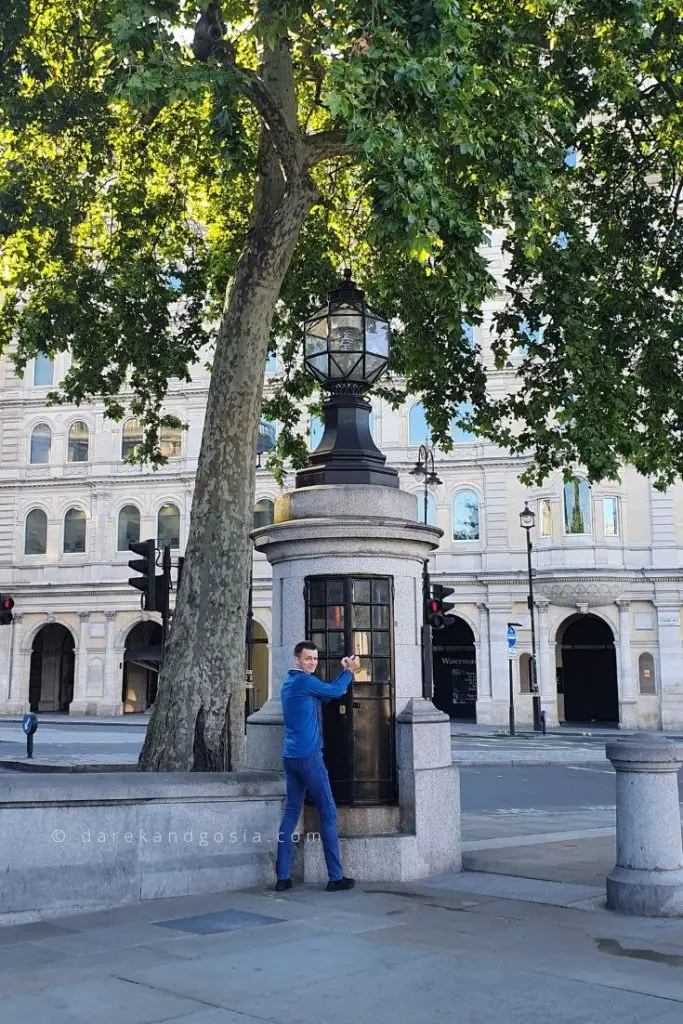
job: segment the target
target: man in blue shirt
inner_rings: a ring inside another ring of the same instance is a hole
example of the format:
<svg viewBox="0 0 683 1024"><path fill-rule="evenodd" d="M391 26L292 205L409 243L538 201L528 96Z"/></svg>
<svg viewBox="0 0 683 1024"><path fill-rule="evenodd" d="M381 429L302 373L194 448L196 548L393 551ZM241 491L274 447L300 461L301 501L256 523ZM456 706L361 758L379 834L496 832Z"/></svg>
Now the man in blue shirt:
<svg viewBox="0 0 683 1024"><path fill-rule="evenodd" d="M303 806L305 791L309 793L319 812L322 842L329 879L327 891L337 891L353 888L355 880L344 877L340 861L336 809L322 752L321 703L341 697L347 690L360 664L357 655L342 658L343 671L328 685L313 674L318 665L318 648L312 643L304 641L297 644L294 650L294 669L290 670L282 687L281 698L285 730L283 756L286 784L285 810L278 837L275 890L281 892L291 887L292 838Z"/></svg>

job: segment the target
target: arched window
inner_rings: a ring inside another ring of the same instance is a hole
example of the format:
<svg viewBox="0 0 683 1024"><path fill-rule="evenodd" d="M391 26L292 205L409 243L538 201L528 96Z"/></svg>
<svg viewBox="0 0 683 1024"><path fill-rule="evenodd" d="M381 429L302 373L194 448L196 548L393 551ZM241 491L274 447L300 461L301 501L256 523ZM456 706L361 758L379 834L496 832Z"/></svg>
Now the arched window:
<svg viewBox="0 0 683 1024"><path fill-rule="evenodd" d="M437 510L436 501L433 494L428 492L427 497L427 525L437 526ZM424 491L416 493L417 512L418 522L424 524L425 522L424 495Z"/></svg>
<svg viewBox="0 0 683 1024"><path fill-rule="evenodd" d="M84 553L86 548L86 514L84 510L77 508L71 508L65 513L64 522L63 553Z"/></svg>
<svg viewBox="0 0 683 1024"><path fill-rule="evenodd" d="M167 503L160 508L158 513L157 540L158 547L161 548L168 546L175 548L179 548L180 532L180 513L178 507L171 503Z"/></svg>
<svg viewBox="0 0 683 1024"><path fill-rule="evenodd" d="M587 481L576 478L564 485L564 517L565 533L570 534L589 534L591 530L590 509L590 489Z"/></svg>
<svg viewBox="0 0 683 1024"><path fill-rule="evenodd" d="M639 672L639 690L641 694L648 695L656 694L656 686L654 666L654 659L651 653L644 653L639 656L638 662Z"/></svg>
<svg viewBox="0 0 683 1024"><path fill-rule="evenodd" d="M140 538L140 513L137 507L133 505L126 505L120 510L118 518L117 545L117 551L123 551L128 550L129 544L138 542Z"/></svg>
<svg viewBox="0 0 683 1024"><path fill-rule="evenodd" d="M265 498L257 501L254 507L253 520L253 525L254 529L271 525L274 520L274 503L269 499Z"/></svg>
<svg viewBox="0 0 683 1024"><path fill-rule="evenodd" d="M123 426L122 435L122 443L121 456L122 460L126 460L136 449L143 441L143 434L141 425L135 417L126 421Z"/></svg>
<svg viewBox="0 0 683 1024"><path fill-rule="evenodd" d="M309 450L314 451L319 445L323 435L324 430L322 420L317 416L311 416L309 422Z"/></svg>
<svg viewBox="0 0 683 1024"><path fill-rule="evenodd" d="M460 403L455 407L453 417L451 420L451 438L456 443L464 443L471 442L476 440L476 436L465 427L458 425L458 420L469 418L473 412L471 403L467 402L465 403Z"/></svg>
<svg viewBox="0 0 683 1024"><path fill-rule="evenodd" d="M25 532L24 553L27 555L42 555L46 553L47 531L47 514L41 509L32 509L27 516L25 526Z"/></svg>
<svg viewBox="0 0 683 1024"><path fill-rule="evenodd" d="M49 425L45 423L40 423L32 430L30 445L30 464L47 464L49 460L51 445L51 429Z"/></svg>
<svg viewBox="0 0 683 1024"><path fill-rule="evenodd" d="M424 407L421 403L417 403L410 408L409 417L409 445L416 446L423 444L427 445L431 443L431 431L427 422Z"/></svg>
<svg viewBox="0 0 683 1024"><path fill-rule="evenodd" d="M87 425L82 421L77 421L71 425L68 435L68 441L67 458L68 462L85 462L88 460L89 448L89 433Z"/></svg>
<svg viewBox="0 0 683 1024"><path fill-rule="evenodd" d="M181 456L181 440L182 436L181 429L176 427L162 427L160 431L160 448L161 454L168 458L176 458Z"/></svg>
<svg viewBox="0 0 683 1024"><path fill-rule="evenodd" d="M52 386L54 377L54 364L52 358L45 354L40 353L35 356L34 365L33 382L34 386Z"/></svg>
<svg viewBox="0 0 683 1024"><path fill-rule="evenodd" d="M476 493L470 490L461 490L454 496L452 508L453 539L457 541L471 541L480 539L479 520L479 501Z"/></svg>

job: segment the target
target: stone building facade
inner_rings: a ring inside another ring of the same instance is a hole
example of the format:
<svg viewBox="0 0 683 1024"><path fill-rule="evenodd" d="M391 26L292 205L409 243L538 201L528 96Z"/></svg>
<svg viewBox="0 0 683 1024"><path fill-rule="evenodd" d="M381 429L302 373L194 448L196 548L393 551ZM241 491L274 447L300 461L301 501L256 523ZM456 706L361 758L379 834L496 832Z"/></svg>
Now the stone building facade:
<svg viewBox="0 0 683 1024"><path fill-rule="evenodd" d="M518 480L525 462L455 427L453 451L435 454L440 484L430 491L427 514L443 531L442 545L432 560L432 578L454 588L456 624L434 635L435 702L454 717L503 727L508 721L507 624L518 623L518 651L512 667L517 720L532 721L526 537L518 518L526 500L536 514L533 545L538 681L548 722L618 723L625 728L683 729L683 485L662 493L627 466L618 481L589 486L579 469L568 486L557 473L538 488L524 488ZM156 674L140 666L140 652L159 642L158 617L140 611L138 595L128 584L128 540L155 537L181 555L185 545L209 379L201 369L190 384L171 383L166 408L189 426L185 432L168 431L163 440L170 462L157 472L126 464L122 456L136 443L137 423L131 418L117 425L105 419L101 405L47 407L45 396L66 370L68 355L30 361L23 379L0 356L0 593L15 597L14 623L0 627L0 714L18 714L28 709L108 716L147 710L155 695ZM372 425L376 442L399 472L402 488L416 493L415 518L424 518L423 491L412 473L420 444L429 440L423 410L416 399L397 411L375 399ZM254 556L254 708L264 703L269 694L270 574L264 557ZM280 487L264 469L257 469L256 525L267 522ZM484 359L492 362L487 342L494 302L473 335ZM514 382L514 355L509 370L491 373L491 388L506 389ZM309 426L313 445L320 432L315 420ZM265 386L278 368L270 361Z"/></svg>

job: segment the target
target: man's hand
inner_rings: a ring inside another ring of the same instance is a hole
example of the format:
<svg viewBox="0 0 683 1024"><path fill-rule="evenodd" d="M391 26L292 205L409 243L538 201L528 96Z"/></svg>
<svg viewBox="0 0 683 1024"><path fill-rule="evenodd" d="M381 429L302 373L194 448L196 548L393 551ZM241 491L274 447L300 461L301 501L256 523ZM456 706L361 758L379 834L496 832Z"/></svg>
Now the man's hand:
<svg viewBox="0 0 683 1024"><path fill-rule="evenodd" d="M343 658L341 663L344 668L354 673L360 671L360 658L356 655L351 655Z"/></svg>

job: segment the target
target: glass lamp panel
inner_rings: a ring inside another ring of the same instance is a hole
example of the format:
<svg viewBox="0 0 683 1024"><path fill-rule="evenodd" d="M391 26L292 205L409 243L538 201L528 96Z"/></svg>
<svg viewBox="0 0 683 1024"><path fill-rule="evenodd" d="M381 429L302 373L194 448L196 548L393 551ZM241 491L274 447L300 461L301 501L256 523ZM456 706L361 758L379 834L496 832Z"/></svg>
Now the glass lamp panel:
<svg viewBox="0 0 683 1024"><path fill-rule="evenodd" d="M310 583L309 598L311 604L324 604L326 599L325 596L325 584L324 580L318 580Z"/></svg>
<svg viewBox="0 0 683 1024"><path fill-rule="evenodd" d="M322 607L311 607L311 626L312 630L325 630L326 626L326 610L324 606Z"/></svg>
<svg viewBox="0 0 683 1024"><path fill-rule="evenodd" d="M344 579L328 579L326 583L327 591L327 603L332 604L343 604L345 600L345 583Z"/></svg>
<svg viewBox="0 0 683 1024"><path fill-rule="evenodd" d="M343 629L345 624L344 619L344 605L333 605L327 607L327 626L328 630L336 630Z"/></svg>
<svg viewBox="0 0 683 1024"><path fill-rule="evenodd" d="M370 353L375 353L388 359L389 351L389 325L384 321L376 319L371 316L366 316L366 350Z"/></svg>
<svg viewBox="0 0 683 1024"><path fill-rule="evenodd" d="M327 640L328 644L327 648L327 652L330 657L338 657L340 658L346 654L345 645L345 635L343 631L330 631L327 635Z"/></svg>
<svg viewBox="0 0 683 1024"><path fill-rule="evenodd" d="M334 379L342 379L353 378L355 369L362 361L362 357L359 359L358 353L342 352L338 352L330 358L330 376Z"/></svg>
<svg viewBox="0 0 683 1024"><path fill-rule="evenodd" d="M317 355L311 358L307 361L312 372L321 374L326 377L328 374L328 357L326 353L321 355Z"/></svg>
<svg viewBox="0 0 683 1024"><path fill-rule="evenodd" d="M326 351L327 347L327 339L326 324L323 320L322 324L318 323L313 326L318 329L314 330L307 326L305 337L305 352L306 356L311 356ZM324 329L320 330L321 326Z"/></svg>
<svg viewBox="0 0 683 1024"><path fill-rule="evenodd" d="M373 634L373 653L377 656L381 655L387 657L389 656L389 636L388 632L383 632L375 631Z"/></svg>
<svg viewBox="0 0 683 1024"><path fill-rule="evenodd" d="M376 658L373 659L374 677L374 682L379 683L390 681L390 664L388 658Z"/></svg>
<svg viewBox="0 0 683 1024"><path fill-rule="evenodd" d="M372 624L374 629L389 629L389 610L387 606L380 605L372 607Z"/></svg>
<svg viewBox="0 0 683 1024"><path fill-rule="evenodd" d="M344 352L353 351L360 352L364 349L363 318L359 312L351 307L342 306L330 314L329 346L331 350Z"/></svg>
<svg viewBox="0 0 683 1024"><path fill-rule="evenodd" d="M389 584L387 580L372 580L372 595L373 603L389 604Z"/></svg>
<svg viewBox="0 0 683 1024"><path fill-rule="evenodd" d="M387 360L382 357L368 354L365 358L366 377L369 381L377 378L387 365Z"/></svg>

